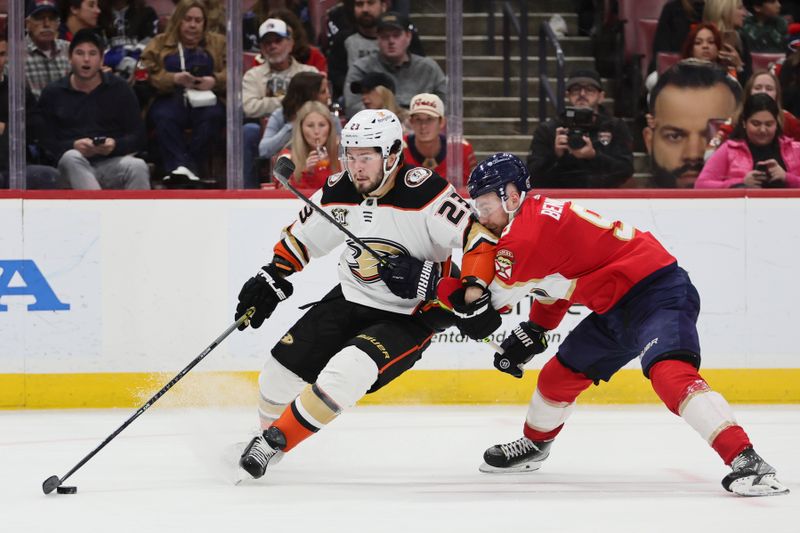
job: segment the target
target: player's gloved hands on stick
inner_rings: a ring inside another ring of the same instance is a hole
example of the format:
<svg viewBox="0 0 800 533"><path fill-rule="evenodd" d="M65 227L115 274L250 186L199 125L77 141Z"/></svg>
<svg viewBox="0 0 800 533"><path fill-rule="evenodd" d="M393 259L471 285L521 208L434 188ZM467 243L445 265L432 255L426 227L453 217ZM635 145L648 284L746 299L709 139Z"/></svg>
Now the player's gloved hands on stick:
<svg viewBox="0 0 800 533"><path fill-rule="evenodd" d="M501 325L502 320L500 314L491 304L491 294L486 290L479 298L468 304L465 303L466 288L462 287L450 294L448 299L456 317L456 325L460 332L474 340L482 340L490 335Z"/></svg>
<svg viewBox="0 0 800 533"><path fill-rule="evenodd" d="M419 298L425 300L430 300L435 298L437 284L441 276L438 265L431 261L424 261L408 255L389 255L384 258L386 263L379 263L378 269L379 275L392 293L401 298L408 299Z"/></svg>
<svg viewBox="0 0 800 533"><path fill-rule="evenodd" d="M541 353L547 348L548 344L544 329L532 322L526 321L520 323L503 342L501 346L503 353L494 353L494 367L517 378L523 377L523 366L537 354Z"/></svg>
<svg viewBox="0 0 800 533"><path fill-rule="evenodd" d="M236 309L235 319L238 320L251 307L255 307L255 311L249 322L250 327L257 328L270 316L280 302L290 297L294 291L291 283L279 274L274 264L270 264L261 268L258 273L244 284L238 296L239 302ZM237 328L242 331L247 327L247 323L243 323Z"/></svg>

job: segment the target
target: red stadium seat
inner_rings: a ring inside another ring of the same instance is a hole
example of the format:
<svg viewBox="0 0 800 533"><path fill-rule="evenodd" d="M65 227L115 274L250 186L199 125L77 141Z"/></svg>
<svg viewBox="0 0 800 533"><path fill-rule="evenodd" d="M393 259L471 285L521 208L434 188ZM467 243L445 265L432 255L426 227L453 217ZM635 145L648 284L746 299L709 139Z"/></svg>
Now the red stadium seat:
<svg viewBox="0 0 800 533"><path fill-rule="evenodd" d="M753 71L762 70L768 70L772 64L786 57L784 53L761 53L751 52L752 62L752 67Z"/></svg>
<svg viewBox="0 0 800 533"><path fill-rule="evenodd" d="M660 75L662 73L678 62L681 58L680 54L671 52L659 52L656 59L657 71Z"/></svg>

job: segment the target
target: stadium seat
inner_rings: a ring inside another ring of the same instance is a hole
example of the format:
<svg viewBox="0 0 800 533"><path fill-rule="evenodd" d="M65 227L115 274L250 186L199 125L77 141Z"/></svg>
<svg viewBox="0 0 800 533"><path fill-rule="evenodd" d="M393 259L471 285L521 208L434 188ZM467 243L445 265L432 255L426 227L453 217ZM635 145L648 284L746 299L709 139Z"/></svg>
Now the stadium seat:
<svg viewBox="0 0 800 533"><path fill-rule="evenodd" d="M752 52L751 54L753 71L762 70L768 70L772 64L786 57L784 53L762 53Z"/></svg>
<svg viewBox="0 0 800 533"><path fill-rule="evenodd" d="M657 71L660 75L662 73L681 60L680 54L671 52L659 52L656 59Z"/></svg>

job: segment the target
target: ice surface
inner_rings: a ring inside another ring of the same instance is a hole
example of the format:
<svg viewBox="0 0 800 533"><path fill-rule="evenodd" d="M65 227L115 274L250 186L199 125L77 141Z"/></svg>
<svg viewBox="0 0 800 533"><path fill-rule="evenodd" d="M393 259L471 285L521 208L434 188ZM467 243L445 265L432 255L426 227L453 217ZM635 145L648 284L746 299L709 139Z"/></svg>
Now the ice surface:
<svg viewBox="0 0 800 533"><path fill-rule="evenodd" d="M133 410L0 411L0 471L5 481L0 489L0 532L149 532L172 531L205 532L471 532L504 533L529 532L655 532L702 531L731 533L743 531L797 532L800 518L800 406L734 406L739 420L749 433L758 452L778 470L778 478L793 490L792 495L767 498L740 498L723 491L719 481L728 471L713 451L681 420L658 406L578 407L554 446L550 457L539 472L504 476L478 473L482 453L486 446L519 438L526 406L466 407L361 407L352 409L287 455L263 480L232 486L233 469L224 466L224 453L234 442L247 440L256 423L254 409L152 409L142 416L65 483L78 485L77 495L42 495L41 482L52 474L62 476L130 416Z"/></svg>

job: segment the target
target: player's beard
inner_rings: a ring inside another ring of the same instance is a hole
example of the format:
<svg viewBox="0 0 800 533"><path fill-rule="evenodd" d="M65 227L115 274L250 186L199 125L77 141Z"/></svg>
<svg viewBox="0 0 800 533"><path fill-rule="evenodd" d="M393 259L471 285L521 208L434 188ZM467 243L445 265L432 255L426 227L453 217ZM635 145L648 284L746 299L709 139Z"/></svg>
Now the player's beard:
<svg viewBox="0 0 800 533"><path fill-rule="evenodd" d="M651 153L650 158L651 171L655 185L660 188L692 188L696 177L687 176L683 177L683 173L693 171L699 174L703 167L703 162L687 163L673 170L669 170L659 165Z"/></svg>

